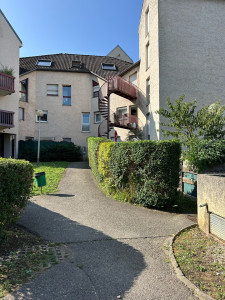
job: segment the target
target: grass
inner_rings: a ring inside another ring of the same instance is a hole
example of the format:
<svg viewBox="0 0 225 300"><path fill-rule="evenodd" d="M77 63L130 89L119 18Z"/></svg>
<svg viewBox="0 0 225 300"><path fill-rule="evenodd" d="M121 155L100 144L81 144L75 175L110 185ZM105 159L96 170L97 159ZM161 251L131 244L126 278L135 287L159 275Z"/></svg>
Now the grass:
<svg viewBox="0 0 225 300"><path fill-rule="evenodd" d="M0 261L0 298L4 297L8 293L13 291L21 284L26 282L37 275L37 273L48 267L49 265L53 265L57 263L55 254L52 249L43 250L40 245L52 246L46 242L23 229L19 227L15 226L6 229L3 233L4 238L0 241L0 257L3 258L3 257L7 258ZM32 247L32 250L26 252L22 252L19 256L17 252L20 248L22 251L27 246Z"/></svg>
<svg viewBox="0 0 225 300"><path fill-rule="evenodd" d="M174 253L177 261L181 269L185 276L203 291L215 299L220 300L225 299L225 244L216 240L212 236L208 236L201 231L198 227L194 227L196 228L189 229L181 233L176 239L173 246Z"/></svg>
<svg viewBox="0 0 225 300"><path fill-rule="evenodd" d="M0 241L0 298L13 291L21 284L26 282L37 275L37 273L47 268L47 267L58 263L54 251L47 246L53 246L55 245L49 243L17 226L13 226L1 232ZM57 192L59 183L69 162L60 162L32 163L34 169L34 173L45 172L47 185L42 190L43 194L51 194ZM34 182L32 195L37 195L41 194L41 190ZM28 246L30 250L24 251ZM41 246L46 246L47 248ZM18 250L20 251L18 255Z"/></svg>
<svg viewBox="0 0 225 300"><path fill-rule="evenodd" d="M47 185L42 188L42 193L45 194L53 194L57 192L58 190L58 185L65 171L65 168L68 166L69 162L61 161L58 162L43 162L38 164L36 163L32 163L34 169L34 173L43 172L47 173L46 174L46 181ZM41 193L41 189L40 187L36 187L35 181L34 180L32 195L40 195Z"/></svg>

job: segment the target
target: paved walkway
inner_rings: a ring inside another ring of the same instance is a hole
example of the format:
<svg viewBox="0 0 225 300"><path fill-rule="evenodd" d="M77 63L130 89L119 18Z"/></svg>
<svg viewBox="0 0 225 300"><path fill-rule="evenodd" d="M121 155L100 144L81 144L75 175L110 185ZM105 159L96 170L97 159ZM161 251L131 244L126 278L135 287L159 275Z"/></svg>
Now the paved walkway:
<svg viewBox="0 0 225 300"><path fill-rule="evenodd" d="M65 243L68 247L71 253L68 258L61 263L44 272L31 282L25 285L8 299L25 299L56 300L60 299L77 300L108 300L121 299L144 300L189 300L196 299L191 293L176 277L161 247L166 239L183 227L192 224L185 216L150 210L115 201L105 196L98 188L86 163L72 163L66 171L66 175L61 182L58 194L34 197L31 204L27 207L20 221L22 225L35 232L44 238L54 242Z"/></svg>

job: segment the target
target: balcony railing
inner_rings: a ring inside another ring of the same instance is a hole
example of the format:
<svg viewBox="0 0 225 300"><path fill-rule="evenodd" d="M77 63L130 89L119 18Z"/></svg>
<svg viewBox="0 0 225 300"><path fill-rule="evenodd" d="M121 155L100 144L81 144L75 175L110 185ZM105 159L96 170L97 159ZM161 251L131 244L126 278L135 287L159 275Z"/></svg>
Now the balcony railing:
<svg viewBox="0 0 225 300"><path fill-rule="evenodd" d="M130 100L134 100L137 99L137 90L136 86L122 78L118 76L115 76L109 80L109 92L114 93Z"/></svg>
<svg viewBox="0 0 225 300"><path fill-rule="evenodd" d="M119 116L117 113L114 113L113 118L113 120L111 120L111 125L118 127L132 129L137 129L138 127L138 117L134 115L125 114L120 117Z"/></svg>
<svg viewBox="0 0 225 300"><path fill-rule="evenodd" d="M10 128L14 127L14 112L7 111L1 110L0 111L0 127L6 128Z"/></svg>
<svg viewBox="0 0 225 300"><path fill-rule="evenodd" d="M8 95L15 92L14 87L14 81L15 77L0 72L0 95Z"/></svg>

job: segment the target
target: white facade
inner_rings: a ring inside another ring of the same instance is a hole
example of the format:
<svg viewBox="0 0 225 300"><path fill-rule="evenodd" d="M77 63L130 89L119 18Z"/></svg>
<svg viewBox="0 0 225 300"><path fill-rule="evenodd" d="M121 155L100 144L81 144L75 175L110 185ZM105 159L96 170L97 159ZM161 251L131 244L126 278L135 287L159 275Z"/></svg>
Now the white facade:
<svg viewBox="0 0 225 300"><path fill-rule="evenodd" d="M150 127L149 134L151 139L161 139L162 137L159 131L160 127L159 123L161 118L155 112L161 107L165 107L167 98L170 97L171 101L175 101L184 93L186 101L198 100L198 107L220 100L222 104L225 104L225 76L224 72L225 68L224 52L225 44L225 21L224 17L225 11L225 6L224 1L216 0L203 1L199 0L144 0L141 15L139 29L140 79L140 87L143 91L147 91L147 81L150 80L150 94L149 117Z"/></svg>
<svg viewBox="0 0 225 300"><path fill-rule="evenodd" d="M13 69L14 83L14 89L13 93L8 87L5 87L5 76L7 75L2 74L0 84L0 113L1 117L0 124L0 156L8 158L11 157L17 157L18 147L18 110L19 88L19 49L22 45L21 41L8 21L0 9L0 43L1 47L0 52L0 70L6 69ZM10 114L13 113L13 121L10 121L10 129L7 125L6 115Z"/></svg>

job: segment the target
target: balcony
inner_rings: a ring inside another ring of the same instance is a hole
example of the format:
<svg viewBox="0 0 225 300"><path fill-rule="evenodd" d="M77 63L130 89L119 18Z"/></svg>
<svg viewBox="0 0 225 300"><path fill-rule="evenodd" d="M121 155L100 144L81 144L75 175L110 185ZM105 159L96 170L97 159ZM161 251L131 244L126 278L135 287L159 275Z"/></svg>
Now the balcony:
<svg viewBox="0 0 225 300"><path fill-rule="evenodd" d="M122 78L118 76L112 77L114 78L109 79L109 91L110 93L114 93L125 98L130 100L134 100L137 99L137 90L136 86Z"/></svg>
<svg viewBox="0 0 225 300"><path fill-rule="evenodd" d="M7 111L1 110L0 111L0 128L10 128L14 127L14 112Z"/></svg>
<svg viewBox="0 0 225 300"><path fill-rule="evenodd" d="M9 95L15 92L14 87L14 81L15 77L0 72L0 95L6 96L4 95Z"/></svg>
<svg viewBox="0 0 225 300"><path fill-rule="evenodd" d="M118 114L114 112L113 117L110 123L110 126L113 126L128 129L137 129L138 127L138 117L134 115L125 114L120 118Z"/></svg>

